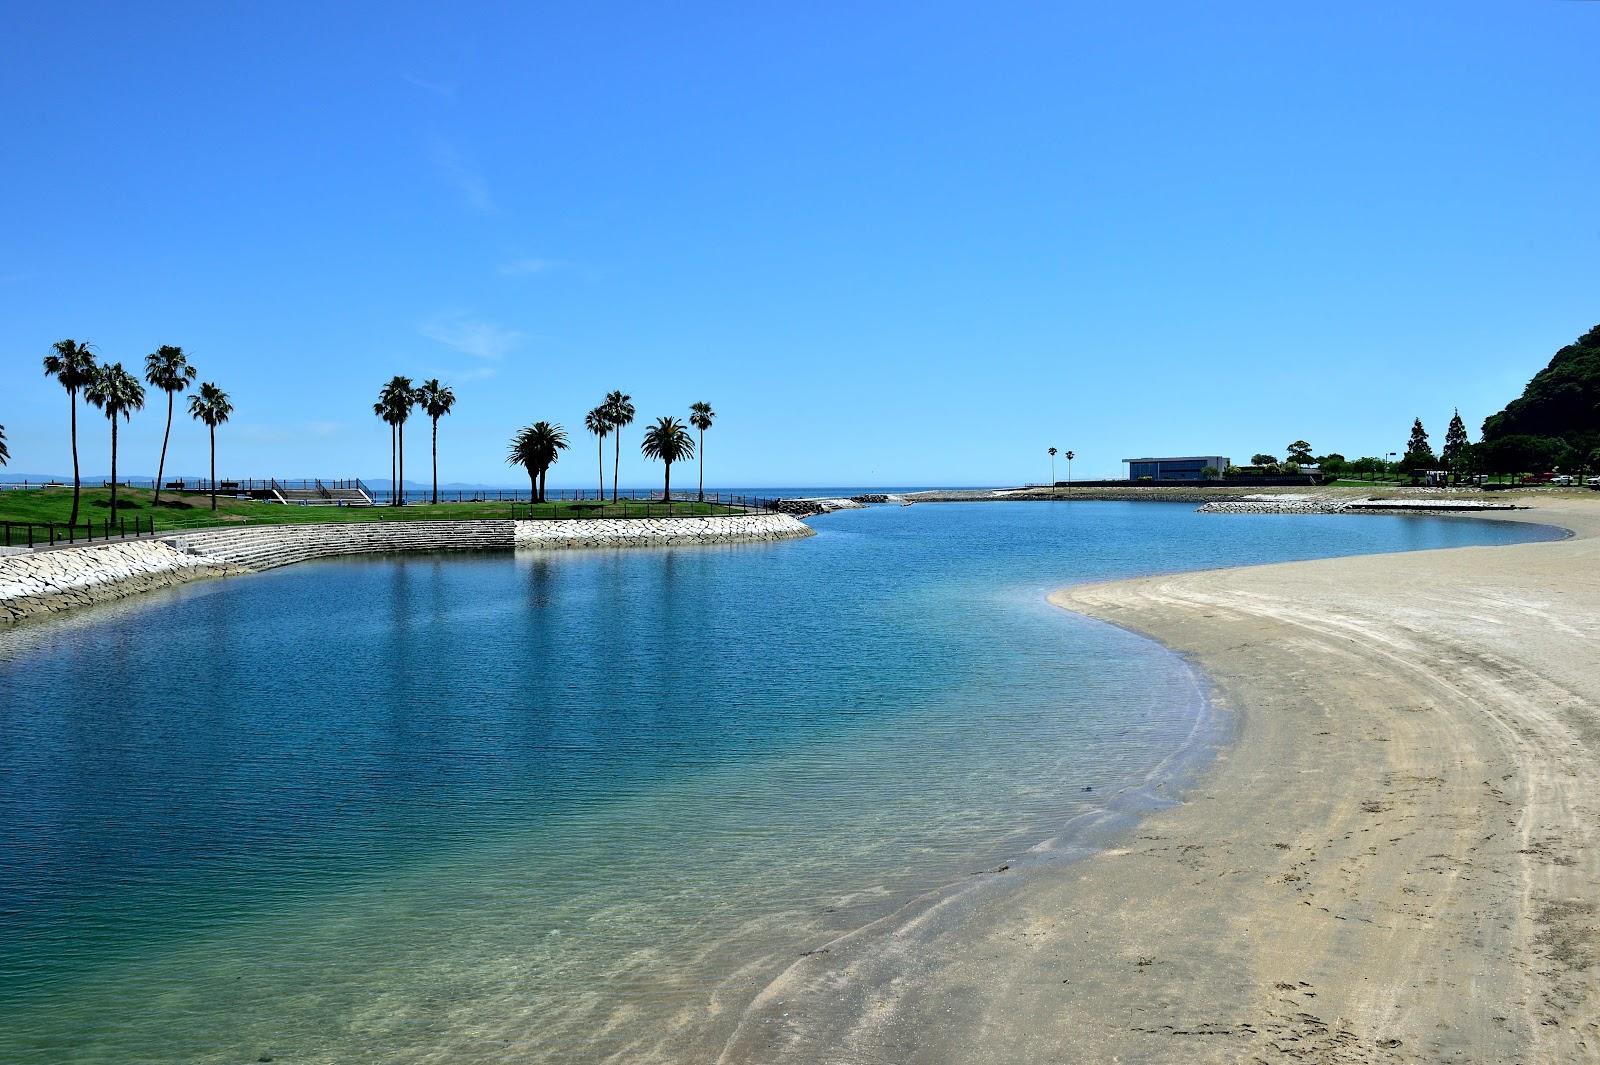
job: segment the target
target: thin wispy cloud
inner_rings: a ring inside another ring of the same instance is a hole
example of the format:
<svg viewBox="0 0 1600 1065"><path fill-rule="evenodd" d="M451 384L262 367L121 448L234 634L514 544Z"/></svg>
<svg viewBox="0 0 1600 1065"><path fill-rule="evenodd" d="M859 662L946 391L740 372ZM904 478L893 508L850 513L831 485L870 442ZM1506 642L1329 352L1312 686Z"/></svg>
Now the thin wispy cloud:
<svg viewBox="0 0 1600 1065"><path fill-rule="evenodd" d="M541 274L557 269L563 265L560 261L542 258L528 257L512 260L501 265L498 272L504 276L523 276Z"/></svg>
<svg viewBox="0 0 1600 1065"><path fill-rule="evenodd" d="M435 316L419 326L419 332L424 336L460 352L477 358L498 361L524 341L524 333L462 314L444 314Z"/></svg>
<svg viewBox="0 0 1600 1065"><path fill-rule="evenodd" d="M439 136L433 136L429 145L430 156L435 167L446 182L454 187L469 208L484 213L495 213L499 210L489 190L488 183L472 161L465 156L450 142Z"/></svg>
<svg viewBox="0 0 1600 1065"><path fill-rule="evenodd" d="M408 73L402 75L403 80L413 86L445 99L454 99L458 88L453 83L435 82Z"/></svg>

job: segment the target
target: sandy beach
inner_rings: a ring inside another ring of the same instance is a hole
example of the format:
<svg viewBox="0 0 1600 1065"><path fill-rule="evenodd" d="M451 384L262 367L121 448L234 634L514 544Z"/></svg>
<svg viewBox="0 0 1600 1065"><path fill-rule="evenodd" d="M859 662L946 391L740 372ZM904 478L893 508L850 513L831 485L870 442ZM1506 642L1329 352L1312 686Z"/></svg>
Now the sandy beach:
<svg viewBox="0 0 1600 1065"><path fill-rule="evenodd" d="M1572 1062L1600 1058L1600 501L1549 497L1513 517L1569 528L1572 538L1545 543L1351 558L1176 575L1063 589L1053 602L1151 636L1191 659L1211 682L1215 702L1233 716L1237 735L1176 806L1152 814L1105 852L1032 875L997 874L994 890L961 893L896 928L791 970L751 1010L723 1060L866 1062Z"/></svg>

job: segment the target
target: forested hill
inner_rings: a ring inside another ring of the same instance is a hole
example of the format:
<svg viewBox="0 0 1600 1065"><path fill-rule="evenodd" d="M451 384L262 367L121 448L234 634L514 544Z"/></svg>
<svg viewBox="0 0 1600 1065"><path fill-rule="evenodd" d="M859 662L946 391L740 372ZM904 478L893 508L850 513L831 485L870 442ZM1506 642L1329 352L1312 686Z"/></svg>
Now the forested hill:
<svg viewBox="0 0 1600 1065"><path fill-rule="evenodd" d="M1579 455L1588 455L1600 446L1600 326L1596 326L1573 344L1561 348L1546 367L1533 377L1520 397L1510 402L1504 410L1487 418L1483 426L1483 442L1490 444L1513 437L1531 437L1559 440Z"/></svg>

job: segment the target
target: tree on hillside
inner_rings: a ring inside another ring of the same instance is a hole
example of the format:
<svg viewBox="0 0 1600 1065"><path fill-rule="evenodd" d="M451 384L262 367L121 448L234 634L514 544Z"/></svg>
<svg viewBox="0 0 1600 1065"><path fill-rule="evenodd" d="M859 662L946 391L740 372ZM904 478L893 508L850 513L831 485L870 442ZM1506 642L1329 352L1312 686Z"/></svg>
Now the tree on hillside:
<svg viewBox="0 0 1600 1065"><path fill-rule="evenodd" d="M1310 444L1302 439L1288 444L1286 450L1286 462L1301 464L1311 464L1314 460Z"/></svg>
<svg viewBox="0 0 1600 1065"><path fill-rule="evenodd" d="M201 383L197 393L190 396L189 411L191 417L204 423L208 427L210 447L210 490L212 511L217 510L217 488L215 460L216 454L216 428L228 420L234 410L229 396L212 382Z"/></svg>
<svg viewBox="0 0 1600 1065"><path fill-rule="evenodd" d="M157 351L146 356L146 379L150 385L166 393L168 401L167 417L154 492L152 507L159 505L159 498L164 476L164 465L167 452L173 415L175 395L187 388L197 375L196 369L190 365L181 347L170 345L161 345Z"/></svg>
<svg viewBox="0 0 1600 1065"><path fill-rule="evenodd" d="M621 429L632 423L636 412L630 396L618 390L607 394L603 406L615 437L615 444L613 475L613 504L617 501L620 470L620 455Z"/></svg>
<svg viewBox="0 0 1600 1065"><path fill-rule="evenodd" d="M1464 470L1470 444L1467 430L1457 408L1453 414L1446 433L1445 440L1441 453L1441 457L1446 467L1459 475Z"/></svg>
<svg viewBox="0 0 1600 1065"><path fill-rule="evenodd" d="M591 410L585 416L585 428L596 437L599 474L597 499L603 501L604 492L603 443L605 437L613 430L605 409L603 404Z"/></svg>
<svg viewBox="0 0 1600 1065"><path fill-rule="evenodd" d="M713 426L715 413L709 403L701 401L692 404L689 422L699 433L698 455L699 463L699 480L698 501L704 502L704 432Z"/></svg>
<svg viewBox="0 0 1600 1065"><path fill-rule="evenodd" d="M95 358L87 342L80 343L71 339L64 339L54 343L52 354L45 356L43 363L45 376L54 377L69 395L70 434L73 469L73 495L68 525L76 525L80 507L81 482L76 432L76 404L79 391L89 385L97 369Z"/></svg>
<svg viewBox="0 0 1600 1065"><path fill-rule="evenodd" d="M437 453L438 423L440 418L450 414L457 399L453 390L435 378L424 382L415 392L416 401L426 415L430 418L432 425L432 504L438 504Z"/></svg>
<svg viewBox="0 0 1600 1065"><path fill-rule="evenodd" d="M695 444L684 425L671 416L661 417L645 431L640 450L644 456L662 461L665 467L664 500L670 500L670 468L673 463L693 458L695 454Z"/></svg>
<svg viewBox="0 0 1600 1065"><path fill-rule="evenodd" d="M145 401L145 391L143 385L119 363L99 367L85 391L85 398L89 403L103 411L111 424L111 460L110 499L111 517L115 519L117 506L118 418L128 421L133 411L142 409Z"/></svg>
<svg viewBox="0 0 1600 1065"><path fill-rule="evenodd" d="M1535 374L1519 397L1483 422L1482 441L1485 445L1495 444L1512 437L1542 438L1562 441L1582 457L1600 446L1600 326L1596 326L1574 343L1559 349L1544 369Z"/></svg>
<svg viewBox="0 0 1600 1065"><path fill-rule="evenodd" d="M1426 431L1420 418L1415 418L1407 446L1400 465L1403 470L1413 470L1426 469L1437 465L1437 459L1433 451Z"/></svg>

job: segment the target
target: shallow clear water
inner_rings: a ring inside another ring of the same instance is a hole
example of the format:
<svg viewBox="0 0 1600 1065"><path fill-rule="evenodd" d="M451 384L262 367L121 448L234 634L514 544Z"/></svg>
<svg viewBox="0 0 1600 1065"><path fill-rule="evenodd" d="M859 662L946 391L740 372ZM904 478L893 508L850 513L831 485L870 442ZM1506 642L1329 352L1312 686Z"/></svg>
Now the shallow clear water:
<svg viewBox="0 0 1600 1065"><path fill-rule="evenodd" d="M1453 519L1377 516L1206 516L1184 504L1073 503L888 506L815 518L818 537L798 542L705 549L333 560L166 592L0 635L0 1061L311 1061L632 1060L715 1044L753 993L800 952L892 912L920 893L1016 858L1111 796L1169 772L1201 716L1197 683L1184 664L1150 642L1047 606L1043 595L1060 584L1162 570L1541 538L1551 530Z"/></svg>

